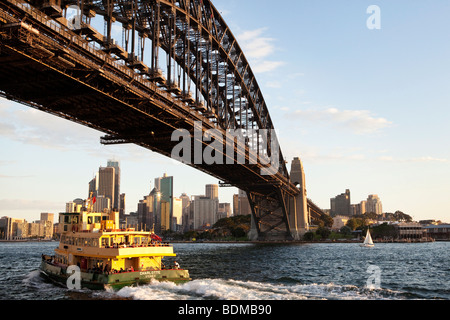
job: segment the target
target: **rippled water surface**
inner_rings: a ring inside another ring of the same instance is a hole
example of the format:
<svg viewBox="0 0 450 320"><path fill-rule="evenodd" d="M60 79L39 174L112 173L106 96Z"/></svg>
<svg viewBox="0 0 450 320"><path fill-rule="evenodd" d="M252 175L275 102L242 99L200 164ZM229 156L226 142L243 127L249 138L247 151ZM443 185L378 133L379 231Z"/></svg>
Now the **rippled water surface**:
<svg viewBox="0 0 450 320"><path fill-rule="evenodd" d="M362 248L357 244L292 244L288 245L250 244L174 244L174 250L178 255L176 259L184 268L189 269L193 281L182 285L156 282L145 286L123 288L119 291L92 291L84 289L77 291L70 291L47 281L40 276L38 270L41 253L52 254L57 242L48 243L0 243L0 299L115 299L119 298L152 300L157 299L189 300L194 299L259 300L344 299L358 300L403 299L450 299L450 243L446 242L415 244L378 244L373 248ZM372 289L367 287L368 279L374 274L366 272L370 266L375 266L379 272L380 288ZM171 264L173 259L165 262Z"/></svg>

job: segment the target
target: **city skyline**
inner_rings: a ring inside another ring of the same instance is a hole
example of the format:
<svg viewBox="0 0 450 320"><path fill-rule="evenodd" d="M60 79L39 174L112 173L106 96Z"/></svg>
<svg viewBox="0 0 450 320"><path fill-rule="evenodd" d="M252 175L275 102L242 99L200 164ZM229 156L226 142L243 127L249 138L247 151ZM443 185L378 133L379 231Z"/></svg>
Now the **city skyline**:
<svg viewBox="0 0 450 320"><path fill-rule="evenodd" d="M362 1L343 4L331 1L304 2L295 0L290 4L295 10L275 12L260 8L270 8L274 2L260 1L256 10L254 1L220 1L213 2L237 38L256 75L275 125L283 154L290 163L297 155L302 159L305 169L308 197L324 209L329 207L329 198L348 188L352 190L352 199L364 199L370 194L378 194L383 201L383 212L403 211L417 220L432 219L448 221L450 202L449 196L450 150L442 143L450 134L446 121L449 115L447 105L449 101L450 45L445 13L450 11L450 4L444 0L426 4L416 1L377 2ZM218 183L217 179L169 159L133 145L103 147L98 141L102 133L0 98L0 143L2 150L0 161L0 216L29 218L42 212L64 211L64 204L78 197L84 198L87 183L98 166L108 159L117 159L121 164L121 192L126 193L126 212L135 211L140 198L149 191L149 182L164 172L175 177L174 194L203 194L205 185ZM367 7L376 3L381 9L381 30L371 30L366 27ZM238 191L234 188L219 188L220 202L233 203L232 196Z"/></svg>

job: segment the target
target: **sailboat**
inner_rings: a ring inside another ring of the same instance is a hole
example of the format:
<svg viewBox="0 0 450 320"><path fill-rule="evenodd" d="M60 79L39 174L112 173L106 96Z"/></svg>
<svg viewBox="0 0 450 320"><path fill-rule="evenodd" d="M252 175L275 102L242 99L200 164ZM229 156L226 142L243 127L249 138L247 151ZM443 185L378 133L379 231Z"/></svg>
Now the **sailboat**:
<svg viewBox="0 0 450 320"><path fill-rule="evenodd" d="M372 238L370 232L370 231L368 228L364 243L360 244L361 247L374 247L374 242L373 244Z"/></svg>

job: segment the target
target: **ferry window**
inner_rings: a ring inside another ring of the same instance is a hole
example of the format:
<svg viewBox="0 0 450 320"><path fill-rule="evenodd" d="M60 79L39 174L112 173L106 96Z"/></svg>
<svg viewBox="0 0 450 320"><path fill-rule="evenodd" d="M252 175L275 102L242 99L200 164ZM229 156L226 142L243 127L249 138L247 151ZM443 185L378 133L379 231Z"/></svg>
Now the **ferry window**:
<svg viewBox="0 0 450 320"><path fill-rule="evenodd" d="M101 217L99 216L95 216L95 223L101 223Z"/></svg>
<svg viewBox="0 0 450 320"><path fill-rule="evenodd" d="M64 225L64 231L68 231L68 226L66 225Z"/></svg>
<svg viewBox="0 0 450 320"><path fill-rule="evenodd" d="M136 244L140 244L141 240L140 242L141 238L137 237L134 237L134 243Z"/></svg>
<svg viewBox="0 0 450 320"><path fill-rule="evenodd" d="M102 238L102 246L104 247L105 246L109 246L109 238Z"/></svg>
<svg viewBox="0 0 450 320"><path fill-rule="evenodd" d="M70 223L70 217L68 216L64 216L64 223Z"/></svg>
<svg viewBox="0 0 450 320"><path fill-rule="evenodd" d="M88 222L86 223L91 224L93 223L92 217L90 215L88 218Z"/></svg>

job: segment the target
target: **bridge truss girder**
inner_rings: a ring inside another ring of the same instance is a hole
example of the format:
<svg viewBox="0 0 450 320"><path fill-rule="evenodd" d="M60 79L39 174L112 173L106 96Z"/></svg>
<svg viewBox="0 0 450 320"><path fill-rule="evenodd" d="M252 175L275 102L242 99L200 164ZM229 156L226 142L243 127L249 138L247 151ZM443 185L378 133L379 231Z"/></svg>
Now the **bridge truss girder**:
<svg viewBox="0 0 450 320"><path fill-rule="evenodd" d="M23 0L5 0L0 3L0 95L29 106L98 130L107 134L101 141L106 144L133 143L169 157L177 142L170 141L170 133L178 129L188 130L194 139L195 121L203 124L202 132L215 128L225 135L228 129L274 129L267 108L252 71L233 35L209 0L182 0L178 1L150 0L142 1L88 0L29 0L26 6ZM281 236L288 240L292 231L289 222L288 198L294 197L299 192L291 182L280 150L271 150L270 146L245 143L246 164L235 162L230 165L213 165L189 163L194 167L248 193L260 240ZM273 152L279 151L278 172L270 177L261 175L262 164L249 164L249 155L251 150L271 156ZM79 29L67 27L59 11L79 2L83 13ZM124 49L112 43L111 30L113 20L122 23L124 32L129 34ZM157 78L159 48L166 53L169 61L166 75L168 79L184 79L175 86L172 80ZM151 38L152 56L150 67L137 58L144 53L135 54L135 43L144 43ZM87 24L94 13L105 16L107 34L102 38ZM193 101L186 96L190 82L197 91ZM57 4L51 10L44 6L50 3ZM94 40L101 49L90 45ZM202 101L205 108L198 108ZM236 155L240 151L233 147Z"/></svg>

